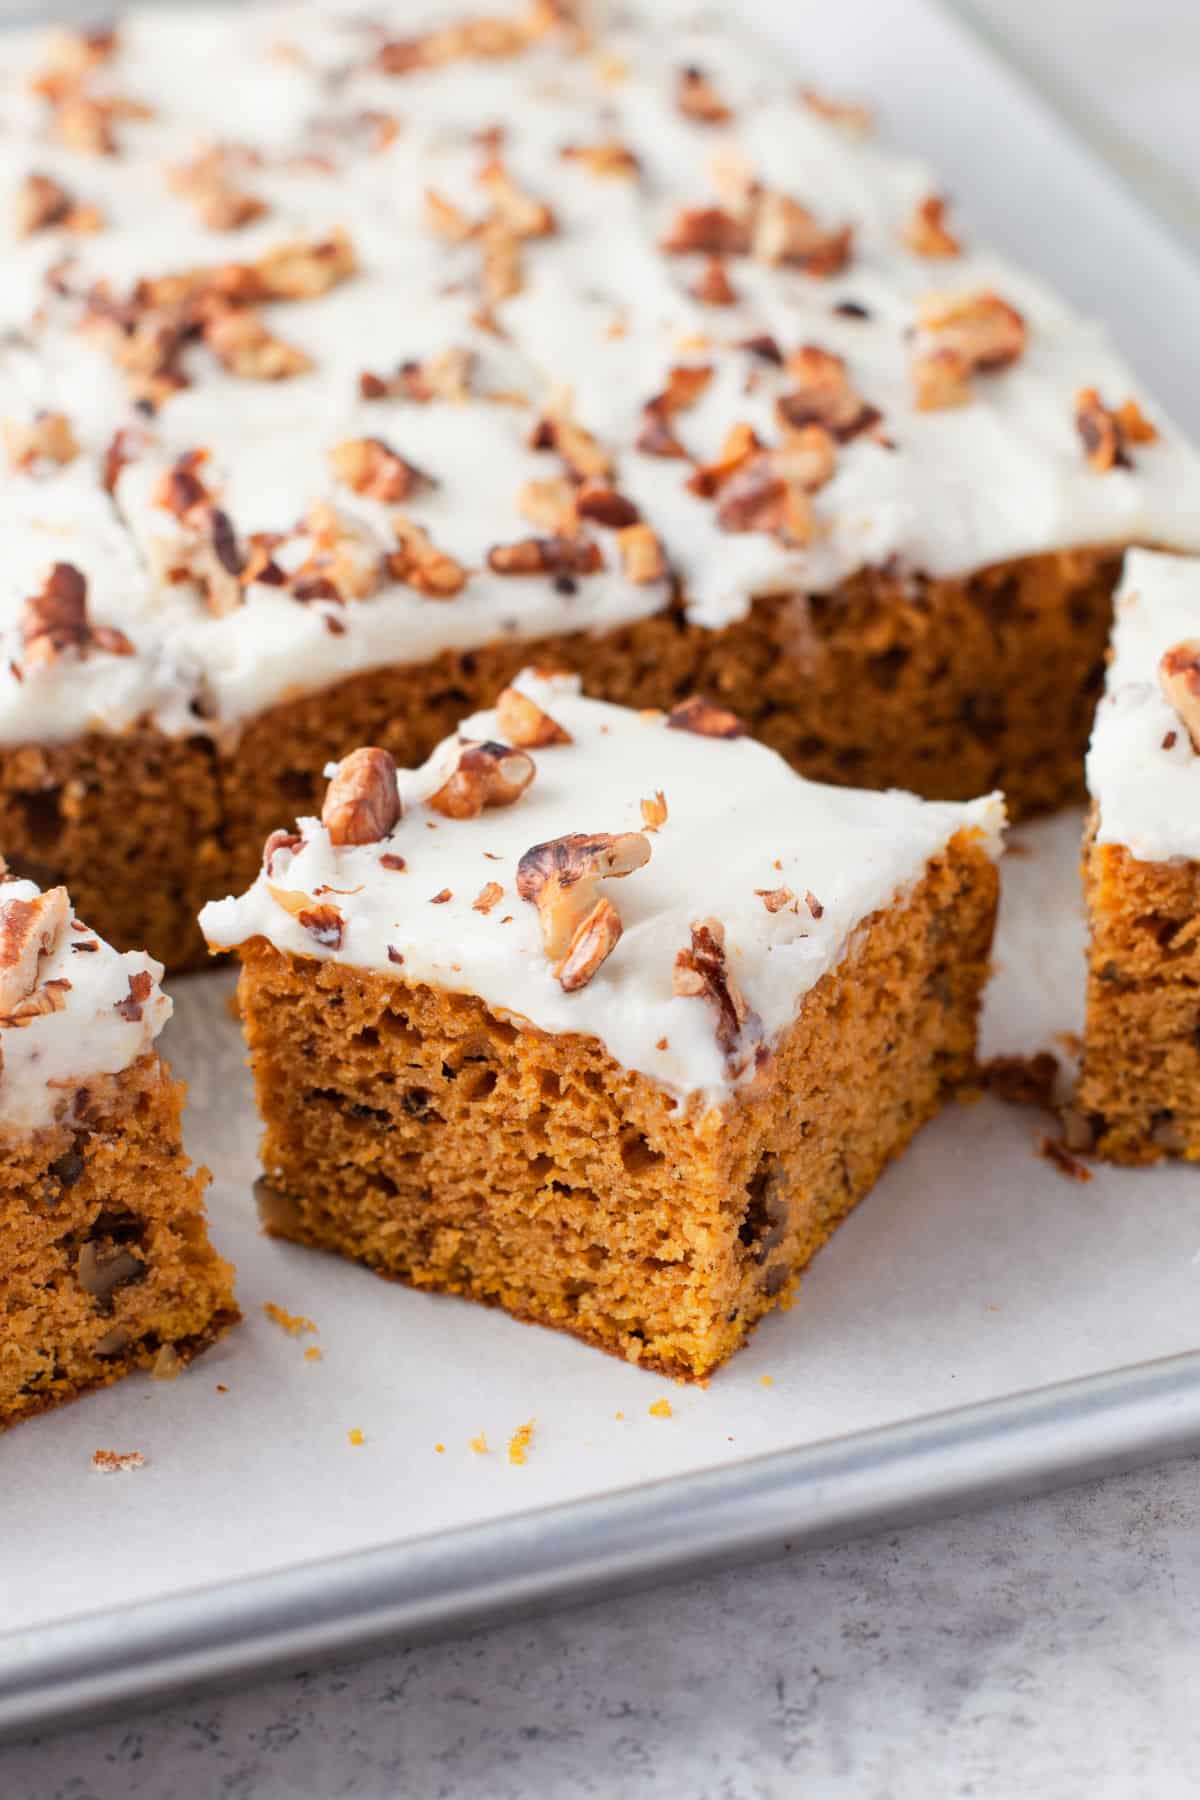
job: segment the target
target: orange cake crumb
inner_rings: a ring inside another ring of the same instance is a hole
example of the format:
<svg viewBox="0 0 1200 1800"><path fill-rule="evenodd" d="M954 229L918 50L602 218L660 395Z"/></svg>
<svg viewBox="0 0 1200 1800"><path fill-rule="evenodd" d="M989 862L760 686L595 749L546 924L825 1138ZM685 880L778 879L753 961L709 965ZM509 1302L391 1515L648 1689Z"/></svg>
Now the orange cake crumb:
<svg viewBox="0 0 1200 1800"><path fill-rule="evenodd" d="M508 1443L508 1462L514 1465L524 1465L527 1460L527 1452L533 1437L536 1422L531 1419L514 1432Z"/></svg>
<svg viewBox="0 0 1200 1800"><path fill-rule="evenodd" d="M264 1302L262 1309L265 1315L291 1336L296 1337L309 1333L317 1333L319 1327L309 1318L302 1315L293 1315L273 1302Z"/></svg>

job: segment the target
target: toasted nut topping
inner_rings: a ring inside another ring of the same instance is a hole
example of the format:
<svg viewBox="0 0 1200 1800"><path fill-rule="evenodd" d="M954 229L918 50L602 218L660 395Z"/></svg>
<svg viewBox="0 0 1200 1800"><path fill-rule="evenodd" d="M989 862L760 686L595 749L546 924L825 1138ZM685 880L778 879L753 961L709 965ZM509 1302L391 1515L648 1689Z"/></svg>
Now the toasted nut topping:
<svg viewBox="0 0 1200 1800"><path fill-rule="evenodd" d="M544 481L529 481L523 484L518 496L518 509L524 519L555 536L571 536L578 526L577 497L579 491L566 477Z"/></svg>
<svg viewBox="0 0 1200 1800"><path fill-rule="evenodd" d="M1026 323L1019 312L993 292L983 292L961 295L928 295L921 303L917 314L924 345L915 358L912 370L918 408L923 411L961 404L969 397L969 378L972 373L992 373L1013 365L1024 352L1027 339Z"/></svg>
<svg viewBox="0 0 1200 1800"><path fill-rule="evenodd" d="M58 885L29 900L11 899L0 903L0 1013L9 1018L36 987L40 960L54 953L68 924L71 911L66 889Z"/></svg>
<svg viewBox="0 0 1200 1800"><path fill-rule="evenodd" d="M679 69L676 88L676 106L684 116L702 124L724 124L733 117L731 110L721 101L714 85L699 68L693 66Z"/></svg>
<svg viewBox="0 0 1200 1800"><path fill-rule="evenodd" d="M506 806L514 803L532 782L536 771L533 761L524 751L493 742L463 744L456 769L427 802L431 808L449 818L464 819L476 817L486 806Z"/></svg>
<svg viewBox="0 0 1200 1800"><path fill-rule="evenodd" d="M288 379L308 371L313 365L307 353L272 334L253 310L227 309L215 313L204 325L204 339L217 358L230 372L241 379L272 381Z"/></svg>
<svg viewBox="0 0 1200 1800"><path fill-rule="evenodd" d="M239 157L221 145L214 145L187 164L177 165L167 171L168 185L191 204L200 222L210 229L223 231L239 229L263 216L267 210L265 203L254 196L242 191L234 184L233 173L239 161L245 163L253 160L248 156Z"/></svg>
<svg viewBox="0 0 1200 1800"><path fill-rule="evenodd" d="M491 200L495 213L511 233L518 238L537 238L553 235L557 228L553 211L549 206L523 191L513 179L500 158L491 158L480 171L477 179Z"/></svg>
<svg viewBox="0 0 1200 1800"><path fill-rule="evenodd" d="M727 433L720 457L713 463L697 466L686 482L687 489L703 498L711 498L720 491L733 475L745 467L762 449L761 442L752 427L740 421Z"/></svg>
<svg viewBox="0 0 1200 1800"><path fill-rule="evenodd" d="M622 922L615 906L605 897L601 897L575 930L570 943L556 970L556 975L565 992L577 991L588 983L614 949L622 934Z"/></svg>
<svg viewBox="0 0 1200 1800"><path fill-rule="evenodd" d="M488 565L494 572L504 575L527 575L548 574L560 576L588 575L604 569L604 560L598 546L590 540L558 537L524 539L508 545L494 546L488 553Z"/></svg>
<svg viewBox="0 0 1200 1800"><path fill-rule="evenodd" d="M276 854L285 850L294 852L302 848L305 839L299 834L277 829L269 835L264 844L262 859L263 872L269 878L273 871L273 861Z"/></svg>
<svg viewBox="0 0 1200 1800"><path fill-rule="evenodd" d="M507 687L501 693L496 704L497 723L501 732L516 747L524 749L543 748L559 745L569 744L573 741L569 733L527 695L512 687Z"/></svg>
<svg viewBox="0 0 1200 1800"><path fill-rule="evenodd" d="M945 222L947 202L944 196L930 193L917 204L901 232L901 242L915 254L928 258L951 258L962 254L962 244L948 229Z"/></svg>
<svg viewBox="0 0 1200 1800"><path fill-rule="evenodd" d="M657 832L667 821L669 815L664 793L659 789L652 798L640 800L640 808L644 829L648 832Z"/></svg>
<svg viewBox="0 0 1200 1800"><path fill-rule="evenodd" d="M625 575L633 585L647 585L665 579L668 573L667 561L660 539L648 524L638 523L627 527L618 533L617 543Z"/></svg>
<svg viewBox="0 0 1200 1800"><path fill-rule="evenodd" d="M880 415L877 409L864 403L850 384L843 359L814 345L806 345L786 358L786 371L796 385L778 399L776 410L778 419L785 430L797 430L813 424L824 426L839 442L847 441L878 422Z"/></svg>
<svg viewBox="0 0 1200 1800"><path fill-rule="evenodd" d="M472 904L472 909L486 915L503 896L504 890L500 884L494 881L486 883Z"/></svg>
<svg viewBox="0 0 1200 1800"><path fill-rule="evenodd" d="M605 527L616 529L636 525L640 517L636 505L615 489L596 482L585 482L575 495L574 508L577 517L591 521Z"/></svg>
<svg viewBox="0 0 1200 1800"><path fill-rule="evenodd" d="M339 909L333 904L323 903L318 905L307 906L296 913L297 922L323 947L336 950L342 945L345 921Z"/></svg>
<svg viewBox="0 0 1200 1800"><path fill-rule="evenodd" d="M841 271L850 259L853 242L853 227L847 226L831 231L821 226L811 211L791 197L773 190L766 190L757 197L750 249L754 259L772 266L797 266L814 276L829 277Z"/></svg>
<svg viewBox="0 0 1200 1800"><path fill-rule="evenodd" d="M721 207L680 208L660 246L666 254L688 254L697 252L715 256L746 255L751 247L750 227L745 220Z"/></svg>
<svg viewBox="0 0 1200 1800"><path fill-rule="evenodd" d="M804 435L785 451L762 452L748 459L719 490L716 521L723 530L736 533L754 531L769 532L797 545L810 542L815 528L807 495L832 475L834 459L833 440L821 427L806 427Z"/></svg>
<svg viewBox="0 0 1200 1800"><path fill-rule="evenodd" d="M326 791L321 817L332 844L340 846L376 843L387 836L401 819L402 811L394 760L387 751L375 746L356 749L341 761Z"/></svg>
<svg viewBox="0 0 1200 1800"><path fill-rule="evenodd" d="M30 172L17 190L14 224L18 236L27 237L38 231L66 223L72 211L73 203L69 191L56 180L42 173Z"/></svg>
<svg viewBox="0 0 1200 1800"><path fill-rule="evenodd" d="M283 244L264 254L251 267L259 289L259 297L274 300L303 300L317 297L357 272L357 259L348 233L339 228L320 239L299 239Z"/></svg>
<svg viewBox="0 0 1200 1800"><path fill-rule="evenodd" d="M10 466L17 470L28 471L40 464L67 465L80 453L68 416L58 411L41 412L29 423L7 420L3 424L3 435Z"/></svg>
<svg viewBox="0 0 1200 1800"><path fill-rule="evenodd" d="M601 178L636 179L640 171L639 159L627 146L615 141L607 141L589 145L567 145L561 152L563 159L578 162L593 175Z"/></svg>
<svg viewBox="0 0 1200 1800"><path fill-rule="evenodd" d="M791 906L796 911L796 897L790 888L785 885L772 889L756 889L754 894L761 899L768 913L775 914Z"/></svg>
<svg viewBox="0 0 1200 1800"><path fill-rule="evenodd" d="M475 227L469 216L435 189L431 187L425 190L424 198L426 223L432 234L449 242L465 242L472 236Z"/></svg>
<svg viewBox="0 0 1200 1800"><path fill-rule="evenodd" d="M662 417L647 412L644 424L635 442L635 447L645 454L662 457L686 460L688 454L686 449Z"/></svg>
<svg viewBox="0 0 1200 1800"><path fill-rule="evenodd" d="M384 502L403 500L419 488L431 485L430 478L379 437L343 439L330 451L330 460L335 478L359 493Z"/></svg>
<svg viewBox="0 0 1200 1800"><path fill-rule="evenodd" d="M427 404L439 399L461 404L470 400L477 358L472 350L450 347L423 360L410 360L401 364L395 375L386 379L365 371L359 378L360 397L365 399L406 398L418 404Z"/></svg>
<svg viewBox="0 0 1200 1800"><path fill-rule="evenodd" d="M436 547L422 528L403 515L395 515L392 522L400 548L388 556L388 569L393 578L434 599L450 599L461 591L468 579L468 571L453 558Z"/></svg>
<svg viewBox="0 0 1200 1800"><path fill-rule="evenodd" d="M517 873L517 893L538 908L544 948L563 987L570 991L587 983L620 937L621 925L616 909L599 895L599 885L604 879L625 877L648 862L652 847L642 833L576 834L532 846L521 858Z"/></svg>
<svg viewBox="0 0 1200 1800"><path fill-rule="evenodd" d="M724 928L715 918L707 918L691 925L691 947L677 952L674 968L673 992L680 997L701 997L714 1009L717 1042L724 1055L731 1074L738 1075L759 1058L762 1030L761 1020L749 1006L727 965Z"/></svg>
<svg viewBox="0 0 1200 1800"><path fill-rule="evenodd" d="M145 970L130 975L128 979L128 992L121 1000L115 1003L115 1008L126 1021L138 1022L142 1019L144 1006L151 996L154 983L150 972Z"/></svg>
<svg viewBox="0 0 1200 1800"><path fill-rule="evenodd" d="M293 597L302 602L324 599L355 601L367 598L377 590L382 576L384 563L377 541L366 527L327 503L317 503L309 508L302 525L301 535L311 542L311 553L292 575L289 584Z"/></svg>
<svg viewBox="0 0 1200 1800"><path fill-rule="evenodd" d="M532 449L553 449L566 464L570 474L580 481L607 481L612 475L612 460L590 433L570 419L565 408L545 412L535 423L528 440Z"/></svg>
<svg viewBox="0 0 1200 1800"><path fill-rule="evenodd" d="M1168 649L1161 658L1158 671L1160 686L1165 697L1190 735L1194 749L1200 754L1200 638L1183 641Z"/></svg>
<svg viewBox="0 0 1200 1800"><path fill-rule="evenodd" d="M851 137L860 138L870 135L874 128L874 116L871 108L861 103L843 101L823 94L811 88L802 90L801 98L805 106L827 122L836 126Z"/></svg>
<svg viewBox="0 0 1200 1800"><path fill-rule="evenodd" d="M703 271L691 286L690 293L703 304L719 307L735 305L738 300L738 294L730 280L723 261L718 256L711 256L707 260Z"/></svg>
<svg viewBox="0 0 1200 1800"><path fill-rule="evenodd" d="M37 665L49 664L73 649L83 656L92 648L116 655L133 655L133 647L126 635L114 627L92 626L88 621L86 604L87 580L75 566L67 563L51 565L41 591L25 600L21 616L21 634L26 660Z"/></svg>
<svg viewBox="0 0 1200 1800"><path fill-rule="evenodd" d="M1080 390L1076 398L1076 426L1085 449L1088 465L1100 474L1116 467L1128 467L1133 463L1128 448L1132 443L1149 443L1158 440L1157 429L1142 413L1136 401L1131 396L1116 410L1106 408L1096 388Z"/></svg>
<svg viewBox="0 0 1200 1800"><path fill-rule="evenodd" d="M706 390L712 381L714 369L712 364L679 364L669 368L666 387L647 402L643 410L649 416L666 419L693 406Z"/></svg>
<svg viewBox="0 0 1200 1800"><path fill-rule="evenodd" d="M724 739L733 739L745 735L745 727L736 714L719 706L700 695L694 695L677 704L667 716L667 726L671 729L687 731L702 736Z"/></svg>

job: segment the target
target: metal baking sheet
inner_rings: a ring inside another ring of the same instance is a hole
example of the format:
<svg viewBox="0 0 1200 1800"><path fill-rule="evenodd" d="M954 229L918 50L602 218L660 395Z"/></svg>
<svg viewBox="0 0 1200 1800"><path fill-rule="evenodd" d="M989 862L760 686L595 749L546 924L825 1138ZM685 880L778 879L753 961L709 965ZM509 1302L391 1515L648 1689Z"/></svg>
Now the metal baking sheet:
<svg viewBox="0 0 1200 1800"><path fill-rule="evenodd" d="M238 1264L245 1325L174 1384L135 1379L0 1438L0 1731L9 1733L214 1680L442 1630L798 1543L816 1541L1179 1451L1200 1442L1200 1189L1195 1170L1104 1171L1085 1184L1067 1180L1036 1154L1037 1118L989 1099L948 1109L882 1182L805 1276L799 1305L765 1323L749 1347L705 1389L679 1387L499 1314L391 1286L350 1265L259 1238L250 1201L257 1135L238 1030L226 1008L229 976L180 980L166 1050L190 1085L189 1147L213 1169L213 1234ZM1147 381L1200 434L1200 365L1182 350L1200 312L1200 274L1045 109L948 17L926 1L843 0L841 7L760 2L761 22L789 41L799 76L879 101L887 134L936 158L970 223L1044 271L1084 305L1105 310ZM1080 1024L1083 934L1077 887L1078 816L1023 829L1004 868L1006 896L984 1047L990 1052L1047 1048ZM93 1449L141 1450L146 1467L118 1477L92 1471ZM265 1301L315 1320L320 1335L294 1339L263 1315ZM535 1421L525 1463L508 1461L511 1434Z"/></svg>

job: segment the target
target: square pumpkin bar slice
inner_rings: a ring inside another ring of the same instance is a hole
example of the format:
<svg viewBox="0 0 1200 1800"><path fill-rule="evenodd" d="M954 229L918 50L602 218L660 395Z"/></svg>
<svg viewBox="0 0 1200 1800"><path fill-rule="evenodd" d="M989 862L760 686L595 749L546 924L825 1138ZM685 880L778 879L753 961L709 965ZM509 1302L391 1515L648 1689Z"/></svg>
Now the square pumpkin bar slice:
<svg viewBox="0 0 1200 1800"><path fill-rule="evenodd" d="M181 1139L184 1086L172 1080L154 1045L172 1009L159 984L161 966L142 952L118 954L75 916L65 888L41 891L30 881L2 880L0 892L0 1429L144 1366L172 1373L237 1319L230 1268L208 1244L202 1197L208 1174L190 1167Z"/></svg>
<svg viewBox="0 0 1200 1800"><path fill-rule="evenodd" d="M1088 761L1091 814L1083 864L1090 937L1085 1046L1073 1122L1078 1146L1120 1163L1151 1163L1171 1154L1200 1161L1200 560L1155 553L1130 553L1119 593L1106 693L1098 708Z"/></svg>
<svg viewBox="0 0 1200 1800"><path fill-rule="evenodd" d="M246 894L207 906L201 920L211 946L242 953L241 1004L265 1126L262 1207L268 1231L347 1254L396 1279L485 1301L669 1374L702 1379L736 1349L895 1155L973 1069L977 1009L992 937L1003 804L998 796L961 804L832 788L796 776L778 755L742 734L736 717L699 698L649 715L582 697L576 677L525 673L415 771L398 771L382 749L360 749L334 767L322 814L268 840L261 874Z"/></svg>

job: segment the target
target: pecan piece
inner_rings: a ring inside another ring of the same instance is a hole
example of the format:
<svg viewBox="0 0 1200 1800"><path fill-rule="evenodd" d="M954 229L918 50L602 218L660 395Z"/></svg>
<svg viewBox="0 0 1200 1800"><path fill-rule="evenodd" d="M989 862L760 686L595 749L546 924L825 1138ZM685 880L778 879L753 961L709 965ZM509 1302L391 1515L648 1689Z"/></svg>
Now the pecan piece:
<svg viewBox="0 0 1200 1800"><path fill-rule="evenodd" d="M993 292L986 291L961 295L929 295L919 304L918 322L924 342L911 365L918 409L929 410L961 404L970 398L969 377L974 373L995 373L1012 365L1022 356L1028 336L1023 315Z"/></svg>
<svg viewBox="0 0 1200 1800"><path fill-rule="evenodd" d="M1105 406L1096 388L1080 390L1076 397L1075 423L1085 450L1088 465L1099 474L1116 467L1130 467L1133 461L1128 448L1132 443L1149 443L1157 440L1158 431L1142 413L1135 399L1129 397L1119 408L1111 409Z"/></svg>
<svg viewBox="0 0 1200 1800"><path fill-rule="evenodd" d="M951 258L962 254L962 244L947 227L945 217L948 203L944 196L930 193L918 203L900 233L902 243L915 254L927 258Z"/></svg>
<svg viewBox="0 0 1200 1800"><path fill-rule="evenodd" d="M651 527L643 523L636 523L619 531L617 542L624 572L628 580L635 585L648 585L665 579L668 572L667 559L660 540Z"/></svg>
<svg viewBox="0 0 1200 1800"><path fill-rule="evenodd" d="M573 741L570 734L528 695L513 687L506 687L499 696L496 705L496 718L499 729L514 747L523 749L546 748L551 746L569 744Z"/></svg>
<svg viewBox="0 0 1200 1800"><path fill-rule="evenodd" d="M119 655L133 654L133 647L126 636L114 627L92 627L88 621L86 604L87 580L75 566L67 563L56 563L50 568L41 590L24 602L21 618L21 635L27 661L36 664L50 664L72 649L83 655L92 647Z"/></svg>
<svg viewBox="0 0 1200 1800"><path fill-rule="evenodd" d="M339 227L324 238L295 240L276 247L259 258L251 267L260 298L283 300L301 300L317 297L357 272L357 259L350 236Z"/></svg>
<svg viewBox="0 0 1200 1800"><path fill-rule="evenodd" d="M227 308L215 311L206 321L203 330L204 340L224 367L240 379L271 381L289 379L311 370L312 360L303 350L286 342L269 331L257 314L249 309Z"/></svg>
<svg viewBox="0 0 1200 1800"><path fill-rule="evenodd" d="M666 723L668 728L720 739L734 739L745 735L745 726L737 715L700 695L693 695L678 703L668 714Z"/></svg>
<svg viewBox="0 0 1200 1800"><path fill-rule="evenodd" d="M1194 749L1200 754L1200 638L1182 641L1169 648L1160 659L1158 670L1160 686L1164 696L1188 732Z"/></svg>
<svg viewBox="0 0 1200 1800"><path fill-rule="evenodd" d="M154 982L153 977L149 971L143 970L130 975L128 979L128 991L125 997L115 1004L115 1008L126 1021L136 1023L142 1020L144 1007L152 994Z"/></svg>
<svg viewBox="0 0 1200 1800"><path fill-rule="evenodd" d="M461 747L456 768L427 802L431 808L447 817L460 820L474 818L487 806L509 806L519 799L534 778L535 764L524 751L491 741L465 743Z"/></svg>
<svg viewBox="0 0 1200 1800"><path fill-rule="evenodd" d="M29 900L11 899L0 903L0 1013L9 1016L36 988L40 959L54 954L70 919L71 908L66 889L58 885Z"/></svg>
<svg viewBox="0 0 1200 1800"><path fill-rule="evenodd" d="M720 456L714 463L697 465L685 484L689 491L703 498L710 498L717 494L734 475L752 461L762 450L762 444L752 427L744 422L738 422L727 433Z"/></svg>
<svg viewBox="0 0 1200 1800"><path fill-rule="evenodd" d="M407 517L397 514L392 521L400 547L387 558L388 569L392 577L432 599L443 600L452 598L462 590L468 580L468 571L447 553L438 549L423 529Z"/></svg>
<svg viewBox="0 0 1200 1800"><path fill-rule="evenodd" d="M581 486L574 498L574 510L577 517L586 519L605 527L616 529L637 525L640 515L635 504L615 489L590 480Z"/></svg>
<svg viewBox="0 0 1200 1800"><path fill-rule="evenodd" d="M850 259L853 243L853 227L845 226L834 230L824 229L810 210L792 197L773 190L767 190L758 196L755 208L750 252L756 260L771 266L795 266L814 276L829 277L841 271Z"/></svg>
<svg viewBox="0 0 1200 1800"><path fill-rule="evenodd" d="M387 380L365 372L360 378L360 397L368 399L403 397L419 404L428 404L438 399L460 404L470 400L477 361L476 353L468 349L449 347L424 359L410 359L400 365L395 376Z"/></svg>
<svg viewBox="0 0 1200 1800"><path fill-rule="evenodd" d="M520 540L511 544L494 546L488 553L487 564L496 574L521 576L547 574L558 576L588 575L604 569L604 560L598 546L590 540L554 536Z"/></svg>
<svg viewBox="0 0 1200 1800"><path fill-rule="evenodd" d="M344 935L345 920L338 908L329 902L305 907L295 914L298 923L323 947L335 950L341 947Z"/></svg>
<svg viewBox="0 0 1200 1800"><path fill-rule="evenodd" d="M3 435L9 462L13 469L27 472L41 464L66 466L80 453L69 418L66 414L56 411L39 412L28 424L7 419L3 424Z"/></svg>
<svg viewBox="0 0 1200 1800"><path fill-rule="evenodd" d="M562 458L570 474L580 481L607 481L612 475L612 459L590 433L570 419L563 408L557 407L539 416L531 431L528 444L534 449L552 449Z"/></svg>
<svg viewBox="0 0 1200 1800"><path fill-rule="evenodd" d="M326 791L321 817L331 843L337 846L376 843L387 836L401 819L402 811L394 760L386 750L375 747L364 747L354 751L340 761Z"/></svg>
<svg viewBox="0 0 1200 1800"><path fill-rule="evenodd" d="M786 357L786 370L796 386L780 396L776 404L777 417L785 430L794 431L813 424L824 426L839 442L846 442L879 421L879 411L862 400L851 385L842 358L815 345L806 345Z"/></svg>
<svg viewBox="0 0 1200 1800"><path fill-rule="evenodd" d="M602 880L624 877L645 865L651 854L650 842L643 833L628 832L619 834L573 834L533 846L519 860L516 885L519 896L537 906L545 952L555 966L555 974L568 992L585 984L611 952L621 933L621 922L614 906L598 892Z"/></svg>
<svg viewBox="0 0 1200 1800"><path fill-rule="evenodd" d="M724 1055L731 1075L736 1077L759 1058L763 1024L742 993L727 963L724 926L713 917L691 924L691 948L678 951L674 964L673 991L677 997L702 997L714 1011L717 1042Z"/></svg>
<svg viewBox="0 0 1200 1800"><path fill-rule="evenodd" d="M713 256L744 255L749 252L751 244L750 228L744 219L721 207L685 207L678 210L667 234L661 242L661 249L668 254L688 254L698 252Z"/></svg>
<svg viewBox="0 0 1200 1800"><path fill-rule="evenodd" d="M387 502L406 499L418 488L431 486L431 478L377 436L341 440L329 453L334 478L367 497Z"/></svg>
<svg viewBox="0 0 1200 1800"><path fill-rule="evenodd" d="M733 116L731 110L721 100L713 83L699 67L689 66L679 69L676 85L675 101L678 111L686 117L698 123L714 125L727 123Z"/></svg>

